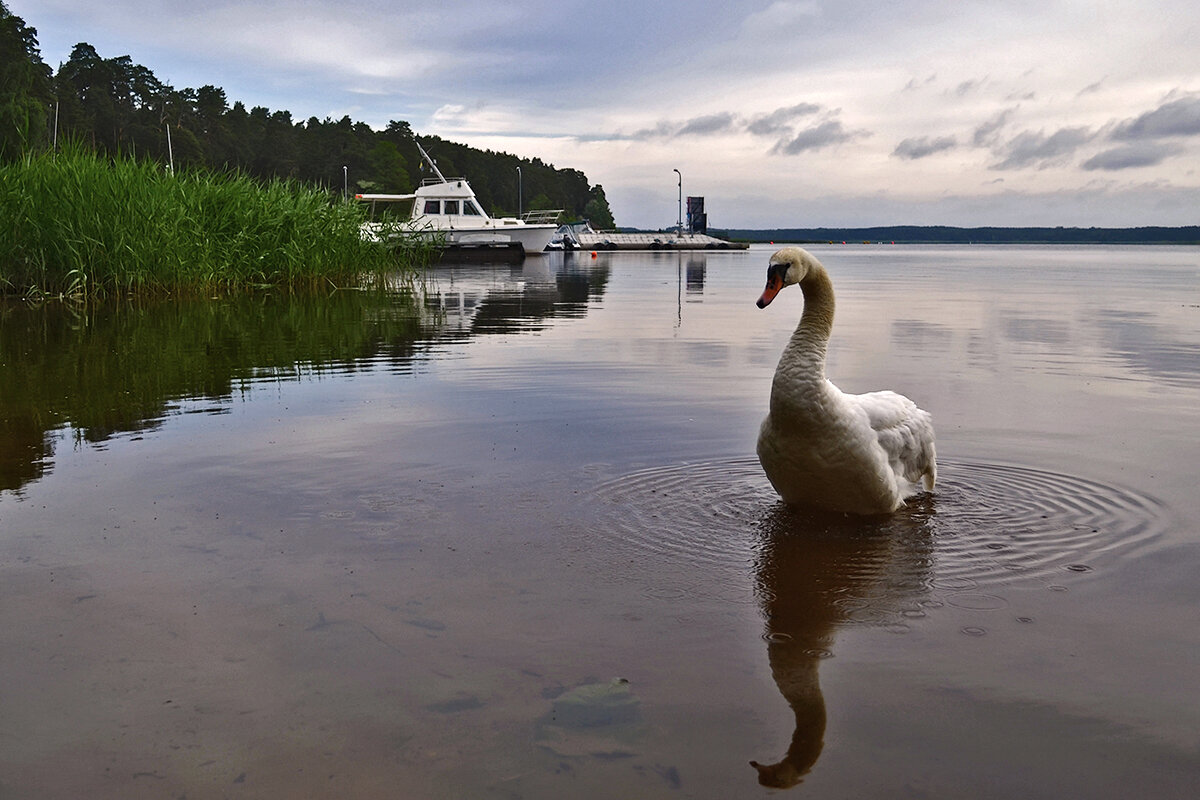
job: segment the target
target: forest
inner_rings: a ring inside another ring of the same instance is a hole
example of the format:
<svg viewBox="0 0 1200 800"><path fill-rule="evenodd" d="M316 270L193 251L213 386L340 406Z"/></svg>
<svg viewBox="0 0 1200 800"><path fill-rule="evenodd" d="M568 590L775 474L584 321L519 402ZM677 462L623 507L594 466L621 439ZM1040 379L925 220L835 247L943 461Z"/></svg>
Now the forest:
<svg viewBox="0 0 1200 800"><path fill-rule="evenodd" d="M1065 244L1071 245L1200 244L1200 226L1165 227L1155 226L1124 228L1024 227L980 227L966 228L943 226L880 226L863 228L792 228L784 229L730 230L726 232L730 237L745 241L765 242L769 241L807 243L828 242L924 244Z"/></svg>
<svg viewBox="0 0 1200 800"><path fill-rule="evenodd" d="M0 164L71 141L105 155L154 160L180 169L195 168L236 172L258 179L291 179L326 188L332 194L368 192L411 192L424 176L415 134L406 121L392 121L381 131L349 118L293 120L290 112L230 102L223 89L212 85L178 89L159 80L150 69L124 56L105 58L87 43L78 43L56 73L42 61L35 30L0 3ZM467 177L482 206L494 215L541 209L563 209L565 220L587 219L599 230L615 227L602 186L591 186L585 173L501 152L484 151L431 136L418 137L446 177Z"/></svg>

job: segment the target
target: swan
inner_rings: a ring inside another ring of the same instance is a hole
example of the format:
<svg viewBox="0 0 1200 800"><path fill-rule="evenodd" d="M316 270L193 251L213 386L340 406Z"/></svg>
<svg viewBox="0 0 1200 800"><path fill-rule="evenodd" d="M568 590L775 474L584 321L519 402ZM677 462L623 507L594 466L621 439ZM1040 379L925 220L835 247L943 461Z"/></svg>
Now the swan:
<svg viewBox="0 0 1200 800"><path fill-rule="evenodd" d="M805 299L801 320L782 354L771 384L769 412L761 426L757 442L757 455L770 482L786 504L864 515L891 513L904 505L905 498L919 493L918 482L931 492L936 480L936 461L932 417L908 398L889 390L857 395L842 392L825 377L826 350L832 328L835 303L832 281L822 263L800 247L784 247L771 257L767 271L766 286L756 305L764 309L784 287L799 283Z"/></svg>

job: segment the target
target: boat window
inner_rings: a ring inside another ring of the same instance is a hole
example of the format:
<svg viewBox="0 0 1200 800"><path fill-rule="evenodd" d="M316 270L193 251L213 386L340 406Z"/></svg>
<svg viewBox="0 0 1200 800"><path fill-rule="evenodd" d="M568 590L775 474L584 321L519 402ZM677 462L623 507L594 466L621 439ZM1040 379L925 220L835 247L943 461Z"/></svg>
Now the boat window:
<svg viewBox="0 0 1200 800"><path fill-rule="evenodd" d="M426 214L440 214L440 200L426 200L423 213Z"/></svg>
<svg viewBox="0 0 1200 800"><path fill-rule="evenodd" d="M446 200L444 203L444 214L449 215L457 215L459 212L459 201L455 200Z"/></svg>
<svg viewBox="0 0 1200 800"><path fill-rule="evenodd" d="M480 216L481 212L479 208L474 201L466 200L463 203L463 215Z"/></svg>

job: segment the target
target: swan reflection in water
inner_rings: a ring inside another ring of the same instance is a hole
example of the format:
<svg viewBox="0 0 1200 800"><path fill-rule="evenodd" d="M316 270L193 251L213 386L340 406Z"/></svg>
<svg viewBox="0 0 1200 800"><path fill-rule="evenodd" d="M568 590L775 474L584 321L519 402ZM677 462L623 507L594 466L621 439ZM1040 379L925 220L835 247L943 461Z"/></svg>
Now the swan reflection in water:
<svg viewBox="0 0 1200 800"><path fill-rule="evenodd" d="M896 625L919 612L932 569L934 508L931 494L911 498L909 505L889 517L865 518L800 511L777 504L761 522L762 538L756 565L756 591L764 616L769 661L774 680L795 716L795 729L785 757L775 763L749 762L757 769L759 784L777 789L795 786L813 768L823 749L827 712L818 676L821 661L833 653L836 629L847 624Z"/></svg>

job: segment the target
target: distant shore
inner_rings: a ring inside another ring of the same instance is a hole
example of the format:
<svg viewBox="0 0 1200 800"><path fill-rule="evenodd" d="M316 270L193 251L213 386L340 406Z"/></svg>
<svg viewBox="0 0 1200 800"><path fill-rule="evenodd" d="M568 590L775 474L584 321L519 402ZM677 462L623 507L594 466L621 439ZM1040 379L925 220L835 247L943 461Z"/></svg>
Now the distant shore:
<svg viewBox="0 0 1200 800"><path fill-rule="evenodd" d="M1164 244L1193 245L1200 244L1200 225L1176 227L1087 228L1051 227L989 227L961 228L945 226L891 226L846 228L726 229L716 234L736 241L811 243L821 242L923 244L951 243L956 244Z"/></svg>

